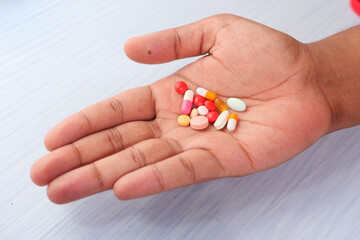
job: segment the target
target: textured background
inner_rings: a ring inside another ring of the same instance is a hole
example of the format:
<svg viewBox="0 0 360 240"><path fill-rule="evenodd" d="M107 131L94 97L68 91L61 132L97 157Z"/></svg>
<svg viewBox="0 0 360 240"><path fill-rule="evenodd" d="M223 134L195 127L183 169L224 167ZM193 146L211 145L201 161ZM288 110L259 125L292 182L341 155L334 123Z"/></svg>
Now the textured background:
<svg viewBox="0 0 360 240"><path fill-rule="evenodd" d="M246 17L287 33L304 42L315 41L360 23L360 18L351 11L348 0L253 0L212 1L206 0L159 1L81 0L74 1L66 0L41 1L0 0L0 223L0 239L360 239L360 127L343 130L326 136L309 149L280 167L242 178L225 179L199 184L136 200L118 201L110 191L65 205L54 205L46 198L46 189L35 186L30 180L29 171L33 162L47 152L42 143L47 131L62 119L87 106L129 88L148 84L173 72L195 59L187 59L166 64L149 66L135 63L127 59L123 51L123 44L130 37L189 23L217 13L232 13Z"/></svg>

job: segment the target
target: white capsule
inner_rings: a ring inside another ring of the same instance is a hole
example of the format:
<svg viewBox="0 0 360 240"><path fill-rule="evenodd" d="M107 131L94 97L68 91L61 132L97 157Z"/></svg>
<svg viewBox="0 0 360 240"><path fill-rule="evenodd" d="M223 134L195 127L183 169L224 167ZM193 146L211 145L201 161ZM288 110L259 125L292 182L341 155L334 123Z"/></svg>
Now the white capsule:
<svg viewBox="0 0 360 240"><path fill-rule="evenodd" d="M200 106L196 109L198 110L198 114L204 116L208 113L209 110L203 105L204 106Z"/></svg>
<svg viewBox="0 0 360 240"><path fill-rule="evenodd" d="M196 89L196 93L201 96L204 97L205 97L205 96L208 91L209 90L207 90L203 88L199 87Z"/></svg>
<svg viewBox="0 0 360 240"><path fill-rule="evenodd" d="M220 130L226 125L229 115L230 114L228 110L222 112L221 113L217 119L214 124L214 127L218 130Z"/></svg>
<svg viewBox="0 0 360 240"><path fill-rule="evenodd" d="M232 131L234 131L236 127L237 123L237 120L233 119L229 119L227 125L227 130Z"/></svg>
<svg viewBox="0 0 360 240"><path fill-rule="evenodd" d="M184 95L183 101L184 100L188 100L192 102L193 102L194 94L195 93L191 90L187 90Z"/></svg>

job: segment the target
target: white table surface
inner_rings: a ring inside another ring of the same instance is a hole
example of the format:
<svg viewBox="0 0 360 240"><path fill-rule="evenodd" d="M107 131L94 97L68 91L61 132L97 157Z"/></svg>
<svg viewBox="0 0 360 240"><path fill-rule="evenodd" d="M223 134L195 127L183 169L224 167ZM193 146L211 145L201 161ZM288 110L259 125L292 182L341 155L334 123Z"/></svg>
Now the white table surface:
<svg viewBox="0 0 360 240"><path fill-rule="evenodd" d="M360 126L344 130L326 136L306 151L288 162L274 169L241 178L223 179L191 186L136 200L120 201L110 191L65 205L52 204L46 197L46 188L37 187L30 181L29 170L35 160L47 153L42 141L47 131L62 119L89 105L129 88L147 84L170 74L195 59L188 59L161 65L144 65L135 63L126 58L123 49L124 42L130 37L185 24L214 14L228 12L246 17L287 33L304 42L315 41L360 23L360 18L351 11L348 0L263 0L249 1L245 0L219 1L200 0L164 1L76 0L31 1L21 0L0 0L0 223L0 239L360 239Z"/></svg>

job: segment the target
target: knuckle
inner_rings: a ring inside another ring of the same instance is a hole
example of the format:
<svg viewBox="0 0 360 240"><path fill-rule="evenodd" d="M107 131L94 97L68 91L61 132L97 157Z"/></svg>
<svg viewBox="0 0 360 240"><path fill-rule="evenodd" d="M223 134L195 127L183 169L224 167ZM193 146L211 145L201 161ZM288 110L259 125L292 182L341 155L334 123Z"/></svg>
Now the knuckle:
<svg viewBox="0 0 360 240"><path fill-rule="evenodd" d="M108 141L112 147L114 153L119 151L123 149L123 140L121 135L118 129L114 128L112 128L107 131L106 132L107 137Z"/></svg>
<svg viewBox="0 0 360 240"><path fill-rule="evenodd" d="M181 164L190 178L192 182L194 182L195 183L197 179L196 172L192 163L188 158L180 157L179 156L179 160Z"/></svg>
<svg viewBox="0 0 360 240"><path fill-rule="evenodd" d="M256 163L254 159L251 155L246 149L246 148L243 147L243 144L238 144L240 145L242 150L245 155L245 158L248 163L248 164L252 171L256 172L257 169L255 163Z"/></svg>
<svg viewBox="0 0 360 240"><path fill-rule="evenodd" d="M154 173L155 178L156 178L161 191L165 191L166 190L164 177L160 171L157 164L156 163L152 165L153 175Z"/></svg>
<svg viewBox="0 0 360 240"><path fill-rule="evenodd" d="M154 119L155 115L154 112L155 114L156 98L154 92L153 84L149 84L151 85L148 85L148 89L151 101L151 105L153 114L152 118L153 117Z"/></svg>
<svg viewBox="0 0 360 240"><path fill-rule="evenodd" d="M88 127L89 132L92 132L92 126L90 118L86 115L84 111L83 110L79 112L81 117L82 119L83 117L83 121L86 122L86 123Z"/></svg>
<svg viewBox="0 0 360 240"><path fill-rule="evenodd" d="M176 59L179 59L179 56L181 51L182 45L182 41L181 36L178 30L178 29L175 28L174 31L174 50Z"/></svg>
<svg viewBox="0 0 360 240"><path fill-rule="evenodd" d="M140 168L146 165L146 157L143 151L138 148L138 147L133 146L129 148L131 156L130 157L138 168Z"/></svg>
<svg viewBox="0 0 360 240"><path fill-rule="evenodd" d="M157 138L161 136L161 130L158 124L154 121L151 121L149 127L151 132L155 139L156 138Z"/></svg>
<svg viewBox="0 0 360 240"><path fill-rule="evenodd" d="M175 155L183 151L181 146L177 140L170 138L163 138L163 139L169 147L170 148L173 155Z"/></svg>
<svg viewBox="0 0 360 240"><path fill-rule="evenodd" d="M222 162L213 152L209 151L208 152L210 155L210 159L214 159L213 160L218 167L219 171L219 174L225 176L232 176L232 174L230 170L229 172L225 166L224 166Z"/></svg>
<svg viewBox="0 0 360 240"><path fill-rule="evenodd" d="M74 159L80 164L78 165L82 166L86 164L83 162L82 156L77 146L73 143L69 144L69 147L72 152L74 156Z"/></svg>
<svg viewBox="0 0 360 240"><path fill-rule="evenodd" d="M110 107L118 118L123 122L124 114L124 109L123 105L119 99L115 97L110 97L108 102Z"/></svg>
<svg viewBox="0 0 360 240"><path fill-rule="evenodd" d="M96 162L94 162L89 165L91 167L94 177L95 180L96 178L96 181L100 190L105 190L105 187L104 180L98 167L96 164Z"/></svg>
<svg viewBox="0 0 360 240"><path fill-rule="evenodd" d="M248 164L248 165L252 172L256 172L257 171L256 162L255 158L251 155L250 151L248 151L249 147L242 141L238 140L240 139L235 138L235 140L239 148L238 148L243 156L243 157Z"/></svg>

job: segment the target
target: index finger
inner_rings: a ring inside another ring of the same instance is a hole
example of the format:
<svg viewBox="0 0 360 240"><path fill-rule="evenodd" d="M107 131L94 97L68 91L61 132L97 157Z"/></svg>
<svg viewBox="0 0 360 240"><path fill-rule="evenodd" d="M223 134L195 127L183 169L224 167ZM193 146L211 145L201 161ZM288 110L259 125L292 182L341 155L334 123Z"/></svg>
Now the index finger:
<svg viewBox="0 0 360 240"><path fill-rule="evenodd" d="M155 116L155 109L152 94L151 86L145 86L132 89L125 91L105 100L90 106L79 112L74 114L62 121L49 131L44 140L46 148L51 151L77 140L92 133L127 122L141 120L152 120Z"/></svg>

